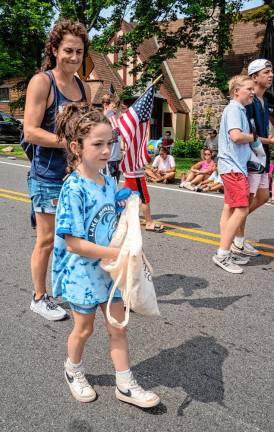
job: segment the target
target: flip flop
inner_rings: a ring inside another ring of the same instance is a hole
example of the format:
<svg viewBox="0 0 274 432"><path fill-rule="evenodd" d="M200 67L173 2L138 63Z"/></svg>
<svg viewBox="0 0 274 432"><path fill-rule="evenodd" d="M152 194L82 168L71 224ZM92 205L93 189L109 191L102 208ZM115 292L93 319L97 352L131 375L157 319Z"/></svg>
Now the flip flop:
<svg viewBox="0 0 274 432"><path fill-rule="evenodd" d="M161 233L165 231L165 227L162 225L158 224L154 224L154 227L152 228L145 228L146 231L152 232Z"/></svg>

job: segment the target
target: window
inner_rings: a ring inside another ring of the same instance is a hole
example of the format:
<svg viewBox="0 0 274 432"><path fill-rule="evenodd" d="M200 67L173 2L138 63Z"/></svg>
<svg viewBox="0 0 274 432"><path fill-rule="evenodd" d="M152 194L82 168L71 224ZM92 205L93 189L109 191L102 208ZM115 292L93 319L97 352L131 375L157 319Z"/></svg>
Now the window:
<svg viewBox="0 0 274 432"><path fill-rule="evenodd" d="M172 114L167 112L164 113L163 127L172 127Z"/></svg>
<svg viewBox="0 0 274 432"><path fill-rule="evenodd" d="M0 87L0 102L9 102L9 88L7 87Z"/></svg>

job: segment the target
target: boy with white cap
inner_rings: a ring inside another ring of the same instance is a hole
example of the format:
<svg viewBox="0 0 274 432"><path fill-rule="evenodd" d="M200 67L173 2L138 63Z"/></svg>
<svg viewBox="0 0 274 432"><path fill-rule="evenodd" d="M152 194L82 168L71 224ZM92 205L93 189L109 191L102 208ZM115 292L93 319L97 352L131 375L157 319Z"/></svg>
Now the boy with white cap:
<svg viewBox="0 0 274 432"><path fill-rule="evenodd" d="M268 102L265 96L265 92L271 87L273 79L273 71L271 62L265 59L256 59L249 64L248 69L248 74L252 79L254 83L255 95L252 103L247 108L247 114L250 122L263 145L266 157L265 167L262 173L258 172L249 172L248 176L250 191L250 199L249 214L268 201L269 197L269 177L268 177L270 161L270 145L274 145L274 137L269 134L269 113ZM255 256L260 252L244 240L244 233L246 220L244 220L237 232L231 247L232 252L240 255Z"/></svg>
<svg viewBox="0 0 274 432"><path fill-rule="evenodd" d="M247 164L250 158L251 150L250 146L255 140L252 132L251 134L245 107L252 103L254 95L254 86L251 78L243 75L239 75L232 78L229 82L229 91L231 98L230 102L223 111L219 132L218 153L218 170L222 178L224 189L224 205L220 222L220 232L221 236L219 248L213 258L213 262L218 266L228 272L238 274L244 272L240 265L248 264L249 258L237 256L231 252L231 248L232 242L241 224L247 217L249 210L249 190Z"/></svg>

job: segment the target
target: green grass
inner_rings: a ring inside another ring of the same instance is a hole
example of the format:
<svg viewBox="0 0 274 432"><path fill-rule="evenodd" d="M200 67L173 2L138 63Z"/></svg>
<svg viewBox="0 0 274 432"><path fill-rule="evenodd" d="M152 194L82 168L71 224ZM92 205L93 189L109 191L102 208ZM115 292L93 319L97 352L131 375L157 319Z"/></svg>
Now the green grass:
<svg viewBox="0 0 274 432"><path fill-rule="evenodd" d="M20 144L6 144L0 146L0 155L14 156L19 158L26 159L27 161L27 157L24 152ZM10 145L13 149L13 151L8 153L3 151L4 148L9 147Z"/></svg>
<svg viewBox="0 0 274 432"><path fill-rule="evenodd" d="M175 159L176 165L176 178L179 179L181 178L181 174L187 172L193 164L197 163L200 159L196 158L180 158L176 157Z"/></svg>

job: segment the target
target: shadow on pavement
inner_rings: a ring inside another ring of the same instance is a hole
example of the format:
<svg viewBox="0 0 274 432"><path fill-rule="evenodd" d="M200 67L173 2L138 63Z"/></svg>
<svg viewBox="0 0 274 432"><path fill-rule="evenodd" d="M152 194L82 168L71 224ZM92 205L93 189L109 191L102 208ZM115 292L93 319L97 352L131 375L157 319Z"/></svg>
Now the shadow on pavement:
<svg viewBox="0 0 274 432"><path fill-rule="evenodd" d="M262 243L268 244L274 246L274 238L269 238L271 239L267 238L269 239L260 239L259 242Z"/></svg>
<svg viewBox="0 0 274 432"><path fill-rule="evenodd" d="M205 403L216 402L223 406L224 392L224 387L222 369L223 364L228 354L228 350L216 341L215 337L207 337L197 336L176 347L162 350L159 354L144 361L133 367L132 370L139 384L143 386L145 389L157 386L161 386L175 389L180 388L187 394L178 407L177 412L177 416L182 416L185 410L192 400ZM95 376L87 375L87 377L93 385L106 386L115 386L114 375L103 375ZM158 415L166 412L166 405L160 404L157 409L149 410L149 413Z"/></svg>
<svg viewBox="0 0 274 432"><path fill-rule="evenodd" d="M68 425L67 432L93 432L93 429L86 420L85 420L74 419L70 421Z"/></svg>
<svg viewBox="0 0 274 432"><path fill-rule="evenodd" d="M153 278L156 294L158 297L164 295L169 295L178 289L182 289L184 296L189 297L195 292L193 291L207 288L209 283L206 279L195 277L187 276L180 274L163 274L165 275L158 276Z"/></svg>
<svg viewBox="0 0 274 432"><path fill-rule="evenodd" d="M166 220L162 220L160 221L164 224L169 224L171 223L172 225L184 228L202 228L202 226L198 224L194 223L186 222L180 222L182 223L172 221L172 222Z"/></svg>
<svg viewBox="0 0 274 432"><path fill-rule="evenodd" d="M274 259L273 257L261 255L259 255L255 257L251 257L250 261L244 266L247 267L266 265L271 264ZM273 253L274 251L270 251Z"/></svg>
<svg viewBox="0 0 274 432"><path fill-rule="evenodd" d="M169 218L175 218L179 216L175 214L154 214L156 215L152 215L153 220L154 219Z"/></svg>
<svg viewBox="0 0 274 432"><path fill-rule="evenodd" d="M158 303L165 304L170 304L179 305L185 303L189 304L190 305L195 308L206 308L218 310L223 310L237 301L240 300L245 297L249 297L251 295L247 294L249 295L236 296L222 297L211 298L193 299L178 299L162 300L158 300Z"/></svg>

